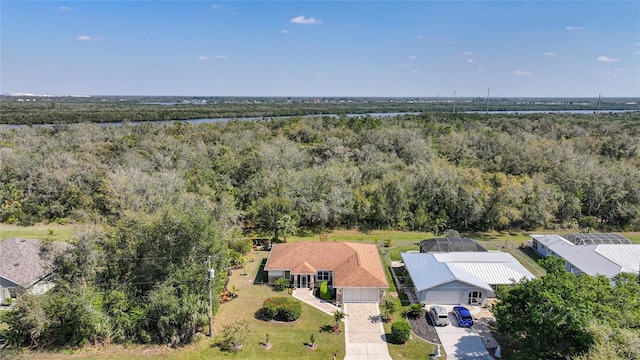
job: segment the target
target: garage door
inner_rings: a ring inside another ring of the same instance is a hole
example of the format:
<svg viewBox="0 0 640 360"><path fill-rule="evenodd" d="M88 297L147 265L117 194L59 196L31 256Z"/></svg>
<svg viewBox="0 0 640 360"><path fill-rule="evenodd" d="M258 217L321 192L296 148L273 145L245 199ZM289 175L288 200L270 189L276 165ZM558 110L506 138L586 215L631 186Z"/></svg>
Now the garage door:
<svg viewBox="0 0 640 360"><path fill-rule="evenodd" d="M460 295L459 291L427 291L424 302L428 304L445 304L456 305L461 304Z"/></svg>
<svg viewBox="0 0 640 360"><path fill-rule="evenodd" d="M360 288L352 288L348 289L344 289L344 294L343 301L346 303L361 303L365 302L369 303L372 302L376 303L379 301L378 296L378 289Z"/></svg>

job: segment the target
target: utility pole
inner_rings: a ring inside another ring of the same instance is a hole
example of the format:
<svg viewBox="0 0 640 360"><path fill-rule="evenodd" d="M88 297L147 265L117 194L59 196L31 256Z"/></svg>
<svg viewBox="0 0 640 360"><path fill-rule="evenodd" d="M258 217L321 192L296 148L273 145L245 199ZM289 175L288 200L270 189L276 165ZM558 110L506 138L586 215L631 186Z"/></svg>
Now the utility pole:
<svg viewBox="0 0 640 360"><path fill-rule="evenodd" d="M213 308L212 286L212 282L215 276L215 270L211 266L211 256L207 256L208 279L209 301L208 318L209 316L209 336L213 339L213 313L212 306Z"/></svg>
<svg viewBox="0 0 640 360"><path fill-rule="evenodd" d="M596 121L597 123L598 121L600 108L601 94L600 92L599 95L597 104Z"/></svg>
<svg viewBox="0 0 640 360"><path fill-rule="evenodd" d="M453 112L456 113L456 90L454 90L453 99Z"/></svg>
<svg viewBox="0 0 640 360"><path fill-rule="evenodd" d="M489 100L490 88L487 89L486 107L486 114L488 114L489 110Z"/></svg>

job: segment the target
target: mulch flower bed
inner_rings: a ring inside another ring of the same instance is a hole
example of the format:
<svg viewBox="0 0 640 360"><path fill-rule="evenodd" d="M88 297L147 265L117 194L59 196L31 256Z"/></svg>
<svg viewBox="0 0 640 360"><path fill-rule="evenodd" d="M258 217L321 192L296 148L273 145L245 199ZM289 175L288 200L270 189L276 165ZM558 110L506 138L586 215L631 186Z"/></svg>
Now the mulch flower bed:
<svg viewBox="0 0 640 360"><path fill-rule="evenodd" d="M425 340L432 343L439 344L441 343L436 331L429 318L427 314L421 316L413 318L408 316L408 321L410 325L412 330L416 335Z"/></svg>

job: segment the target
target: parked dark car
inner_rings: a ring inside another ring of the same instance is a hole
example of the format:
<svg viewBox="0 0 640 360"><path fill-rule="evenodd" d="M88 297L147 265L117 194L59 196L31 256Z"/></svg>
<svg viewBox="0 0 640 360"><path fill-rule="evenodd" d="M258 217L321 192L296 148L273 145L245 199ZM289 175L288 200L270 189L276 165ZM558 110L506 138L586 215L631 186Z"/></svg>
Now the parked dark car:
<svg viewBox="0 0 640 360"><path fill-rule="evenodd" d="M466 307L460 306L456 306L453 308L453 312L458 322L459 326L464 327L471 327L473 324L473 319L470 312Z"/></svg>

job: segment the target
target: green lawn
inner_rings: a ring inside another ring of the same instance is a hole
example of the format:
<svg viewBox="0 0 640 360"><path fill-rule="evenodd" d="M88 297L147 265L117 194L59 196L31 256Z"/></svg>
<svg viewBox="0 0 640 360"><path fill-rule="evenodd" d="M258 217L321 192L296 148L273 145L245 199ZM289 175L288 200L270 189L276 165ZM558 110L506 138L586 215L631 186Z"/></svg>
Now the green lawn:
<svg viewBox="0 0 640 360"><path fill-rule="evenodd" d="M43 240L49 238L55 241L68 241L72 240L79 228L73 224L64 225L56 224L41 224L29 226L22 226L0 223L0 240L15 237L41 239Z"/></svg>

